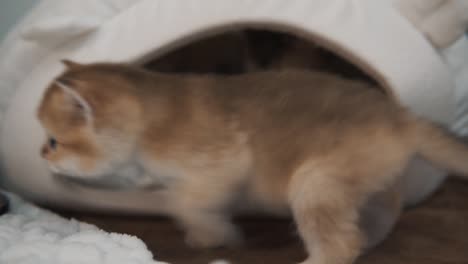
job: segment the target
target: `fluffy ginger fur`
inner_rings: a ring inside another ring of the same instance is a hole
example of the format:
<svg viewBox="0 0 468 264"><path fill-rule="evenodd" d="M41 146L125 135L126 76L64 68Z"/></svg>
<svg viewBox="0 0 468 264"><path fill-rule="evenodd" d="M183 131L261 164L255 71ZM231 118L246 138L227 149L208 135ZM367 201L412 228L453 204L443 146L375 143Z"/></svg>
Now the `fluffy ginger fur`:
<svg viewBox="0 0 468 264"><path fill-rule="evenodd" d="M42 150L42 155L54 172L85 178L99 178L133 166L140 167L148 177L164 186L170 202L171 214L186 231L187 243L197 247L213 247L239 242L239 235L230 220L229 206L243 196L248 196L272 211L292 213L309 255L304 264L351 264L359 255L365 245L365 238L358 226L359 211L370 197L396 184L399 176L411 158L417 154L442 167L468 175L468 148L429 122L416 118L369 84L341 79L329 74L300 71L262 72L229 77L157 74L129 66L103 63L86 65L67 62L68 69L55 80L47 90L38 110L38 117L49 137Z"/></svg>

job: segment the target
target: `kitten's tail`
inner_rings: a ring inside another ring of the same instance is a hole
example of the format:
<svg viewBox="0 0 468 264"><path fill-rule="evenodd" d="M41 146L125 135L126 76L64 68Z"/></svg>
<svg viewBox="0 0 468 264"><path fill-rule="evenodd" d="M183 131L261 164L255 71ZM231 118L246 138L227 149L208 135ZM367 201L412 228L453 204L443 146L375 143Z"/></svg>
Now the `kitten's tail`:
<svg viewBox="0 0 468 264"><path fill-rule="evenodd" d="M440 167L451 171L467 179L468 179L468 145L466 143L446 129L439 127L428 121L420 120L416 120L413 126L412 132L413 130L412 136L415 140L417 145L417 152L424 158Z"/></svg>

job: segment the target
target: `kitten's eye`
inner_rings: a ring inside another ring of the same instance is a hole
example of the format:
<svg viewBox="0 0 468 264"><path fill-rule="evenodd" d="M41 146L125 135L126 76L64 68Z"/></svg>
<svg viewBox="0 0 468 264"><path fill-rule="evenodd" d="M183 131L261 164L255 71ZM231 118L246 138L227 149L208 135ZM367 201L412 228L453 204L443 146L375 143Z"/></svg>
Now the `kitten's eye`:
<svg viewBox="0 0 468 264"><path fill-rule="evenodd" d="M57 142L55 138L51 137L50 137L48 142L49 146L52 150L56 150L57 146Z"/></svg>

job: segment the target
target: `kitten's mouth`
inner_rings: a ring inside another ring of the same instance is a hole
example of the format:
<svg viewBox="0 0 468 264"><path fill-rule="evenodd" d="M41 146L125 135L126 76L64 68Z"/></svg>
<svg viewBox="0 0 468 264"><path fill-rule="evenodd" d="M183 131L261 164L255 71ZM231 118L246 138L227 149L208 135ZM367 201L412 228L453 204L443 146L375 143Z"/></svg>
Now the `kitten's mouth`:
<svg viewBox="0 0 468 264"><path fill-rule="evenodd" d="M105 190L121 191L130 190L140 190L153 191L157 190L164 189L164 186L160 184L150 184L143 186L139 186L128 182L116 180L111 176L106 176L99 178L82 178L70 176L71 175L53 173L53 176L56 181L62 184L70 187L77 186L85 187L89 188Z"/></svg>

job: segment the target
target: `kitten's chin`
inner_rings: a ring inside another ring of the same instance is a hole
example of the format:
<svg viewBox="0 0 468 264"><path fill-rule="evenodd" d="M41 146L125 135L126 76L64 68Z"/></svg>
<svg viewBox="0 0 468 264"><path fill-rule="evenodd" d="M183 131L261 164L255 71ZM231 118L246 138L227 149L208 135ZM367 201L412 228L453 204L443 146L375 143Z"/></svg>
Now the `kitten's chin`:
<svg viewBox="0 0 468 264"><path fill-rule="evenodd" d="M115 172L115 166L111 166L110 163L106 163L102 162L102 164L90 170L84 170L79 166L80 162L75 159L64 159L54 163L47 161L47 165L49 169L53 174L62 175L68 177L84 179L100 179L106 176Z"/></svg>
<svg viewBox="0 0 468 264"><path fill-rule="evenodd" d="M166 186L156 184L156 183L148 181L143 185L141 181L137 183L128 179L116 177L113 175L104 176L99 178L90 178L76 177L68 175L62 174L53 174L53 176L57 182L69 186L78 186L97 189L110 190L118 191L133 190L137 189L140 190L154 191L155 190L164 189Z"/></svg>
<svg viewBox="0 0 468 264"><path fill-rule="evenodd" d="M145 190L152 190L164 188L163 184L159 184L146 174L143 171L139 166L123 166L116 170L105 174L89 174L68 172L54 167L55 172L53 175L58 182L68 185L79 185L85 187L112 190L132 190L136 189Z"/></svg>
<svg viewBox="0 0 468 264"><path fill-rule="evenodd" d="M55 175L60 175L64 177L76 178L89 179L98 179L102 177L103 177L103 175L99 175L95 173L85 173L67 169L61 167L56 165L48 164L49 165L48 167L51 173Z"/></svg>
<svg viewBox="0 0 468 264"><path fill-rule="evenodd" d="M56 174L60 174L60 170L55 166L50 164L48 164L48 167L51 173Z"/></svg>

